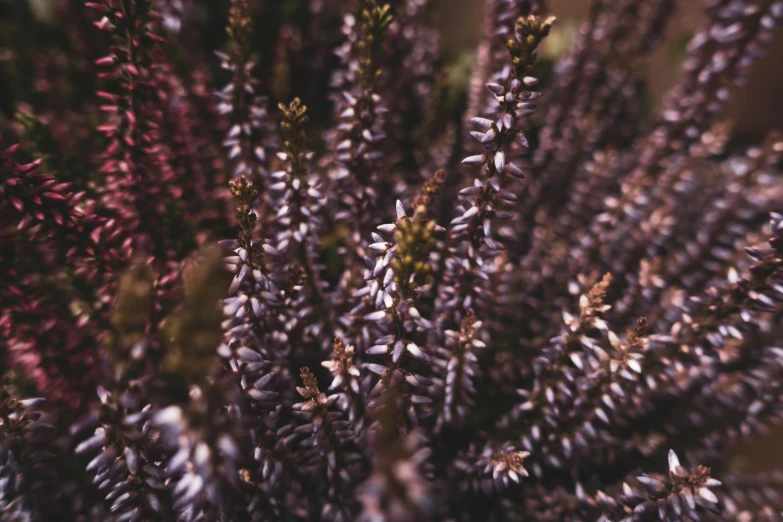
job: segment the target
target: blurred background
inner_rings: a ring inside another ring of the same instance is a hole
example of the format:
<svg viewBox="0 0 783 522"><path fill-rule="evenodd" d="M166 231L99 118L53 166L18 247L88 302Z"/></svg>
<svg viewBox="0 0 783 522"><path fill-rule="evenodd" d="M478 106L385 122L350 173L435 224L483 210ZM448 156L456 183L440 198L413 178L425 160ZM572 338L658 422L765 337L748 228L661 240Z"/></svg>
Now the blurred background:
<svg viewBox="0 0 783 522"><path fill-rule="evenodd" d="M66 25L78 26L84 9L82 0L0 0L0 131L19 108L19 102L33 102L37 91L46 91L46 86L41 84L42 69L53 82L65 68L66 53L60 51L74 44L74 36L61 29ZM747 85L735 91L724 117L734 120L736 134L757 139L770 129L779 128L783 119L783 30L778 29L767 56L755 63ZM260 65L276 75L281 71L273 69L280 59L271 47L281 29L289 24L307 27L307 5L322 4L321 10L339 23L339 10L351 4L353 0L249 0L256 7L254 45ZM433 0L439 13L442 54L445 64L463 72L462 79L469 73L474 51L483 29L483 0ZM648 101L651 108L677 79L686 43L699 25L703 2L699 0L679 1L679 10L674 26L669 28L666 39L646 65L648 81ZM228 1L218 0L155 0L175 11L185 5L192 8L191 22L197 27L197 40L189 43L210 60L210 50L219 49L224 40ZM565 51L591 5L591 0L549 0L550 11L558 18L555 34L547 39L545 52L553 58ZM26 63L25 56L40 56L44 46L51 50L38 71L22 71L18 65ZM59 95L78 97L79 93L71 89ZM290 71L289 85L296 77L296 71ZM73 81L86 81L86 78L69 78ZM77 73L70 64L70 75ZM293 30L292 41L299 36ZM88 24L83 18L81 25Z"/></svg>
<svg viewBox="0 0 783 522"><path fill-rule="evenodd" d="M783 30L778 27L775 39L770 46L767 57L755 63L747 85L740 89L735 89L724 117L734 119L736 132L757 137L772 129L783 129ZM679 11L674 26L669 28L665 42L654 54L647 66L649 94L652 101L658 100L673 84L678 77L685 46L700 22L704 2L699 0L678 1ZM483 19L483 0L439 0L440 6L444 57L454 60L462 53L471 53L481 36L482 25L475 22ZM556 38L551 38L544 42L557 47L548 51L558 53L563 51L579 23L587 15L591 2L587 0L549 0L550 13L558 17Z"/></svg>

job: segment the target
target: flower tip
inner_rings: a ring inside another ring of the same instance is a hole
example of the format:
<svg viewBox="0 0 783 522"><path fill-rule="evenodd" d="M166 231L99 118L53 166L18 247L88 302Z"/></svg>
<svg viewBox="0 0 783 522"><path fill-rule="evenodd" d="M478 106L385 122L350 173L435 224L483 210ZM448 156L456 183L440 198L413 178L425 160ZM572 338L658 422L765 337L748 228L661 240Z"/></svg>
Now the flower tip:
<svg viewBox="0 0 783 522"><path fill-rule="evenodd" d="M400 219L406 216L405 210L403 205L401 201L397 199L396 204L396 213L397 219Z"/></svg>

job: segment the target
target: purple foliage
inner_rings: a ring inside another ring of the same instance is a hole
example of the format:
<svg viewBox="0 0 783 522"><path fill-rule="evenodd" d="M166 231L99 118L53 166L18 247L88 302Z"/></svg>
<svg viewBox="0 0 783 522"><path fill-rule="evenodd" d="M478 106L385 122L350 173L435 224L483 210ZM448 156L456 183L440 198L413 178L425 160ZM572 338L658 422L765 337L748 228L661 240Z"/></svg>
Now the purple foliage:
<svg viewBox="0 0 783 522"><path fill-rule="evenodd" d="M783 173L783 140L775 133L756 146L736 147L719 113L783 17L783 2L767 0L707 0L704 25L688 44L683 75L648 122L638 123L642 79L630 64L655 48L675 12L676 0L599 2L551 73L541 74L539 47L557 26L541 1L487 0L484 35L467 92L467 114L445 115L438 83L443 77L431 2L358 0L332 25L333 1L306 1L313 35L281 30L277 69L313 50L310 64L333 65L325 122L299 99L277 100L276 80L262 77L252 46L254 1L232 0L228 6L228 48L216 53L227 84L212 85L209 62L172 42L189 37L196 12L179 0L102 0L86 3L85 14L107 38L96 67L98 128L85 131L99 144L82 179L63 181L37 161L20 164L24 149L15 144L0 151L0 352L6 379L0 385L0 520L207 521L588 521L783 520L783 474L737 475L724 462L728 451L783 419ZM337 41L331 61L316 47ZM192 61L185 71L173 57L180 51ZM53 129L83 120L49 121Z"/></svg>

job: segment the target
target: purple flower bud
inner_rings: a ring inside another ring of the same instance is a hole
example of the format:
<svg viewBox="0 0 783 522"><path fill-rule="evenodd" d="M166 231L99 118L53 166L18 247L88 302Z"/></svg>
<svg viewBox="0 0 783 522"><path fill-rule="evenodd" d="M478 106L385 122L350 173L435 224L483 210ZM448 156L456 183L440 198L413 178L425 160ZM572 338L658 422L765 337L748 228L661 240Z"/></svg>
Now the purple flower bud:
<svg viewBox="0 0 783 522"><path fill-rule="evenodd" d="M486 161L486 155L475 155L473 156L469 156L462 160L462 164L467 165L483 165Z"/></svg>
<svg viewBox="0 0 783 522"><path fill-rule="evenodd" d="M498 84L494 83L487 83L485 86L491 93L498 96L504 93L505 91L504 87Z"/></svg>

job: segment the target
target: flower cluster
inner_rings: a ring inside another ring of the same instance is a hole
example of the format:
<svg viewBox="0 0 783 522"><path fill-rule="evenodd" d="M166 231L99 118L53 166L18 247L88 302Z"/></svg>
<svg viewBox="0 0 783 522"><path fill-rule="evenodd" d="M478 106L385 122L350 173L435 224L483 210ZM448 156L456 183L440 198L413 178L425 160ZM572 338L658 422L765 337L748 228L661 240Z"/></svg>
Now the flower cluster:
<svg viewBox="0 0 783 522"><path fill-rule="evenodd" d="M0 515L5 520L240 522L602 521L783 520L783 470L757 474L737 470L726 456L783 421L783 138L775 133L753 145L720 117L735 84L746 78L783 14L780 0L708 0L700 27L684 50L684 75L644 124L645 80L635 65L659 44L675 13L676 0L598 2L555 64L543 49L559 27L541 0L486 0L484 31L470 79L462 85L438 52L437 3L426 0L231 2L160 0L58 1L53 9L63 15L40 39L69 59L52 61L19 44L17 63L33 70L13 80L34 92L13 99L14 122L0 114L0 128L21 144L0 148Z"/></svg>

